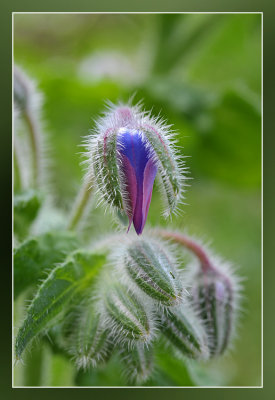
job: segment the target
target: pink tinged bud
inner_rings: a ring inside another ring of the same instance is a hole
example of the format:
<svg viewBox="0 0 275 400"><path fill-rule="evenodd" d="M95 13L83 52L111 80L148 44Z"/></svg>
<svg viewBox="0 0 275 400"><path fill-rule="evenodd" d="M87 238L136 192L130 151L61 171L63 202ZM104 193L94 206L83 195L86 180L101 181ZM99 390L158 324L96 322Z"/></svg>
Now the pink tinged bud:
<svg viewBox="0 0 275 400"><path fill-rule="evenodd" d="M133 221L133 223L137 234L141 234L145 225L151 200L154 181L157 173L157 167L154 160L155 156L155 152L150 146L140 131L125 128L121 128L118 137L118 145L117 147L121 161L121 170L124 187L123 199L126 205L126 210L129 221L128 231Z"/></svg>

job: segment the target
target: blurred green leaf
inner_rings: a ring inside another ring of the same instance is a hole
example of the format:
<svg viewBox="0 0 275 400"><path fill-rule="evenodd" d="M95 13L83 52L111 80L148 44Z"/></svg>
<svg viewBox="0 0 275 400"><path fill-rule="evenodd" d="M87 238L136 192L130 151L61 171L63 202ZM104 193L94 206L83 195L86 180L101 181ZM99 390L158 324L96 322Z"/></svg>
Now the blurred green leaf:
<svg viewBox="0 0 275 400"><path fill-rule="evenodd" d="M42 194L36 190L30 189L14 196L14 232L20 239L24 237L27 233L31 223L33 222L37 215L39 210L42 203Z"/></svg>
<svg viewBox="0 0 275 400"><path fill-rule="evenodd" d="M69 302L74 295L90 286L102 265L105 263L106 259L105 255L78 250L70 255L64 263L53 269L49 275L39 288L27 311L27 315L18 333L15 346L16 358L20 359L23 351L30 341L34 338L41 332L47 330L54 322L55 318L66 311Z"/></svg>
<svg viewBox="0 0 275 400"><path fill-rule="evenodd" d="M167 74L167 71L174 69L177 64L182 60L183 56L188 58L188 53L198 46L202 39L220 20L212 14L183 15L175 14L168 15L161 15L158 20L158 42L154 63L153 72L157 75L162 73Z"/></svg>
<svg viewBox="0 0 275 400"><path fill-rule="evenodd" d="M127 386L127 382L126 378L121 374L122 370L122 366L120 364L118 356L114 355L108 363L102 367L95 368L91 368L85 372L86 371L80 370L77 374L75 380L75 384L78 386Z"/></svg>
<svg viewBox="0 0 275 400"><path fill-rule="evenodd" d="M200 140L197 147L192 155L195 175L199 171L202 176L214 178L224 182L228 182L235 186L259 187L261 180L261 117L259 111L251 101L235 90L231 90L226 92L222 99L215 107L212 112L212 126L200 135Z"/></svg>
<svg viewBox="0 0 275 400"><path fill-rule="evenodd" d="M161 371L163 373L167 376L173 381L173 385L178 386L195 386L187 367L186 362L183 358L180 359L176 357L173 351L171 351L171 346L167 352L167 347L161 344L156 347L155 355L158 367Z"/></svg>
<svg viewBox="0 0 275 400"><path fill-rule="evenodd" d="M49 344L45 342L38 342L33 345L32 351L27 353L24 362L16 365L15 384L17 386L31 387L56 386L74 386L74 381L75 369L70 360L59 354L54 354Z"/></svg>
<svg viewBox="0 0 275 400"><path fill-rule="evenodd" d="M181 69L181 76L188 77L191 81L195 81L202 86L206 87L211 90L215 89L220 91L231 86L235 83L239 82L243 82L255 92L260 93L261 53L261 41L260 34L261 28L260 24L261 18L261 14L252 14L240 15L237 14L233 15L215 15L217 24L213 25L200 39L197 43L197 46L192 49L192 53L184 59L184 68Z"/></svg>
<svg viewBox="0 0 275 400"><path fill-rule="evenodd" d="M37 284L38 280L44 277L46 273L58 263L62 262L66 256L78 247L79 243L74 233L63 231L51 232L29 239L21 244L14 252L14 296L16 297L24 290L31 285Z"/></svg>
<svg viewBox="0 0 275 400"><path fill-rule="evenodd" d="M52 355L51 366L51 379L47 384L47 386L73 386L74 384L75 368L71 361L63 356L58 354L54 354Z"/></svg>

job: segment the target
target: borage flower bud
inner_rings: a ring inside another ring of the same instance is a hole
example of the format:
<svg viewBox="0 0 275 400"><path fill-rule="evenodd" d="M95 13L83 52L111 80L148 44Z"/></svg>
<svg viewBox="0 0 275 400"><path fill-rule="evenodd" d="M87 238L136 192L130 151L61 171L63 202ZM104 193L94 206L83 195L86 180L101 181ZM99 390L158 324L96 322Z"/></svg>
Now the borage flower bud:
<svg viewBox="0 0 275 400"><path fill-rule="evenodd" d="M124 253L124 265L123 267L131 281L135 283L138 287L150 297L165 306L173 306L180 303L182 300L183 289L175 261L169 251L164 245L148 239L145 240L135 240L126 247Z"/></svg>
<svg viewBox="0 0 275 400"><path fill-rule="evenodd" d="M185 305L182 306L174 310L162 314L160 321L160 329L165 336L183 356L193 359L207 359L208 357L207 337L203 326L198 317Z"/></svg>
<svg viewBox="0 0 275 400"><path fill-rule="evenodd" d="M220 262L216 262L215 267L211 265L199 271L196 275L191 277L190 282L192 286L191 291L191 301L204 323L208 338L210 353L211 357L217 356L223 354L230 344L235 329L238 306L240 295L240 289L239 280L233 275L232 271Z"/></svg>
<svg viewBox="0 0 275 400"><path fill-rule="evenodd" d="M128 230L133 222L137 234L141 234L146 221L151 199L154 181L158 172L160 178L161 190L165 198L167 206L164 214L167 216L175 210L182 196L183 188L183 181L182 168L171 141L172 133L169 128L161 120L151 117L149 113L141 111L140 106L133 106L121 105L117 106L111 105L108 112L97 122L95 132L87 140L88 159L87 180L94 179L97 183L98 189L102 199L115 208L120 216L128 216Z"/></svg>
<svg viewBox="0 0 275 400"><path fill-rule="evenodd" d="M17 109L24 110L28 106L32 96L35 92L35 88L33 83L26 75L21 69L16 66L14 68L14 99L15 105L19 108Z"/></svg>
<svg viewBox="0 0 275 400"><path fill-rule="evenodd" d="M104 325L108 327L112 335L117 343L128 343L128 345L139 342L144 344L149 343L153 336L154 324L154 318L149 304L145 305L141 299L124 285L117 281L112 276L108 281L104 281L100 295L101 299L99 305Z"/></svg>
<svg viewBox="0 0 275 400"><path fill-rule="evenodd" d="M90 365L94 367L101 363L106 362L110 356L113 348L113 344L109 337L110 336L107 327L102 325L100 315L95 310L90 301L86 305L81 307L78 316L74 322L74 330L69 340L70 353L73 357L78 368L87 369Z"/></svg>
<svg viewBox="0 0 275 400"><path fill-rule="evenodd" d="M131 382L138 384L145 383L151 375L153 371L154 364L153 363L153 351L151 347L146 347L140 344L137 344L130 349L126 348L121 348L120 354L122 361L125 366L125 374L128 380Z"/></svg>

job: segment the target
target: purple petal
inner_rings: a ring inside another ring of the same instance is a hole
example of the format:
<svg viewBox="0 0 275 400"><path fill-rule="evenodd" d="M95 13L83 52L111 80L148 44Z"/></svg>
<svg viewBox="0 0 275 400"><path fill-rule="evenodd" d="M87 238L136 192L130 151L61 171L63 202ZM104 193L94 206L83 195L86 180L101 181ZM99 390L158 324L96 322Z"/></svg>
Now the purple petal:
<svg viewBox="0 0 275 400"><path fill-rule="evenodd" d="M127 191L128 191L131 208L131 210L127 210L127 215L129 219L129 223L128 230L129 231L131 225L134 217L134 211L136 202L137 194L137 185L134 168L132 166L128 158L124 155L122 155L122 160L125 178L127 183Z"/></svg>
<svg viewBox="0 0 275 400"><path fill-rule="evenodd" d="M118 148L122 162L122 170L124 174L126 183L126 189L128 193L128 198L130 203L130 207L127 211L129 222L128 231L132 222L138 235L142 233L146 221L151 200L154 181L157 171L157 167L153 159L153 152L147 148L140 132L136 131L125 131L120 134Z"/></svg>

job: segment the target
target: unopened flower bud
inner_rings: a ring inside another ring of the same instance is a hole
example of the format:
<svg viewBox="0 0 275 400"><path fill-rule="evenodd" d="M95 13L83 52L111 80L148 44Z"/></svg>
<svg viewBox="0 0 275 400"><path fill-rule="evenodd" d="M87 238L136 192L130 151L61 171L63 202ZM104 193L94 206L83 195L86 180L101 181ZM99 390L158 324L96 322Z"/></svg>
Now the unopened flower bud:
<svg viewBox="0 0 275 400"><path fill-rule="evenodd" d="M187 307L189 306L183 304L183 305L177 308L173 311L171 311L162 314L160 322L161 322L160 329L165 336L183 356L193 359L207 359L208 357L207 337L203 326L199 318Z"/></svg>
<svg viewBox="0 0 275 400"><path fill-rule="evenodd" d="M192 303L204 323L208 338L210 353L211 357L223 354L228 347L235 329L236 321L236 314L238 306L239 296L239 282L229 269L219 268L215 266L200 271L191 279L192 285L191 293Z"/></svg>
<svg viewBox="0 0 275 400"><path fill-rule="evenodd" d="M15 66L14 69L14 102L18 109L25 109L29 100L31 88L31 82L27 77L19 68Z"/></svg>
<svg viewBox="0 0 275 400"><path fill-rule="evenodd" d="M100 294L101 300L98 307L100 307L104 325L108 327L117 343L126 343L130 344L139 342L144 344L149 342L152 339L154 327L154 319L151 312L150 305L145 305L139 297L123 284L115 280L115 278L111 277L108 282L105 281Z"/></svg>
<svg viewBox="0 0 275 400"><path fill-rule="evenodd" d="M138 344L129 349L127 347L121 349L120 354L122 361L125 366L125 374L129 381L138 384L144 383L148 379L152 373L153 369L153 353L152 348L144 346L140 344Z"/></svg>
<svg viewBox="0 0 275 400"><path fill-rule="evenodd" d="M169 251L167 247L166 249L162 244L146 238L146 240L136 240L125 247L124 260L124 268L129 278L144 292L150 297L165 306L173 306L180 303L182 300L182 295L183 291L182 282L178 273L176 263Z"/></svg>
<svg viewBox="0 0 275 400"><path fill-rule="evenodd" d="M69 341L70 353L73 357L78 368L87 369L90 365L94 367L103 362L108 360L113 347L112 342L109 337L109 332L106 326L102 325L99 313L94 309L93 305L88 302L88 304L80 308L78 316L74 322L74 329Z"/></svg>
<svg viewBox="0 0 275 400"><path fill-rule="evenodd" d="M41 94L37 91L36 84L22 69L17 66L14 66L14 102L18 110L24 111L27 109L32 112L38 112L41 105Z"/></svg>
<svg viewBox="0 0 275 400"><path fill-rule="evenodd" d="M132 107L127 105L112 106L107 113L97 123L94 134L88 137L87 144L88 155L87 166L87 180L93 179L97 182L98 190L103 200L115 208L120 216L126 215L129 221L128 230L133 222L137 234L141 234L145 225L150 204L155 176L159 173L163 193L167 204L165 215L168 215L175 210L182 196L183 188L183 177L181 173L181 166L172 144L170 130L162 121L152 118L149 114L144 112L137 106Z"/></svg>

